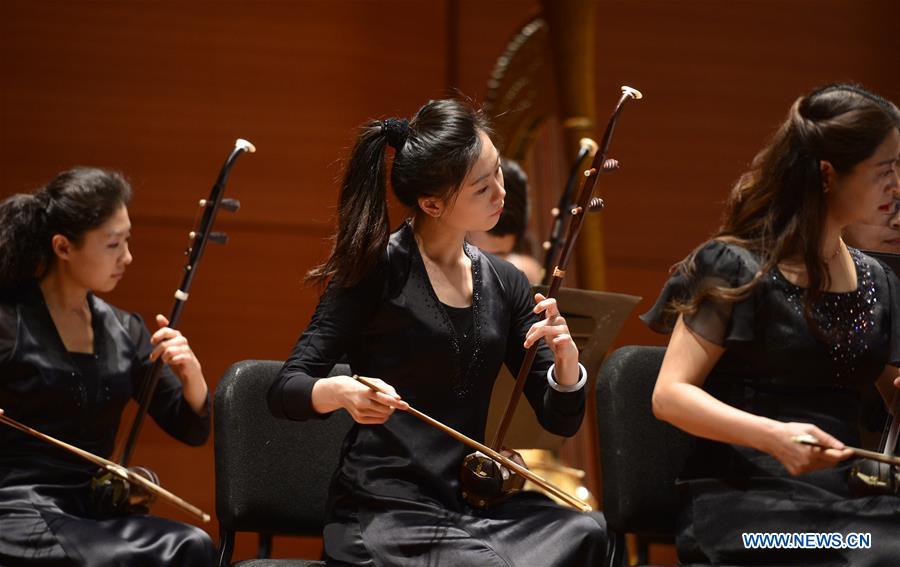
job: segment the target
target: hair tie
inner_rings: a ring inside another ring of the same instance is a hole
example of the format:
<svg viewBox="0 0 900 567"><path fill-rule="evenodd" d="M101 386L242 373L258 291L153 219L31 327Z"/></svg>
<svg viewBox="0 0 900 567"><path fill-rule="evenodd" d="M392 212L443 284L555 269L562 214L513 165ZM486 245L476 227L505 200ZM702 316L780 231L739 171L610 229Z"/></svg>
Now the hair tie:
<svg viewBox="0 0 900 567"><path fill-rule="evenodd" d="M399 150L405 143L407 139L409 131L409 121L405 119L389 118L381 122L382 133L385 137L388 144L396 150Z"/></svg>

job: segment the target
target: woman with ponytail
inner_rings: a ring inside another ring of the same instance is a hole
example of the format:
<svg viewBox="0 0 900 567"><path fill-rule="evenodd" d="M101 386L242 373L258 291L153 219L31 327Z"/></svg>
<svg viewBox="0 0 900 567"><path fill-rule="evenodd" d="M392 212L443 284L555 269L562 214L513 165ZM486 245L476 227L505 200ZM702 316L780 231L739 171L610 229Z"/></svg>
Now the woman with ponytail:
<svg viewBox="0 0 900 567"><path fill-rule="evenodd" d="M166 364L149 413L169 434L190 445L201 445L207 440L210 425L206 384L196 357L181 334L167 327L165 317L157 315L158 330L151 336L138 315L122 311L93 295L114 290L132 260L129 245L131 227L127 211L132 189L120 174L95 168L78 168L61 173L36 194L18 194L0 203L0 411L34 429L101 456L110 458L124 405L139 392L149 364L160 356ZM97 467L9 427L0 429L0 565L88 566L155 565L211 566L215 551L207 534L196 527L149 515L121 515L110 511L92 498L90 484Z"/></svg>
<svg viewBox="0 0 900 567"><path fill-rule="evenodd" d="M599 565L604 561L606 538L604 518L560 507L537 493L521 493L487 510L472 509L462 500L459 479L461 464L470 449L402 410L409 404L470 437L483 441L491 390L502 363L516 375L529 345L542 340L525 392L544 427L558 435L572 436L583 418L585 372L554 300L532 295L524 275L507 262L484 253L465 241L466 232L490 230L500 217L505 193L499 158L484 116L467 105L449 99L426 103L411 120L390 119L365 123L353 150L341 188L338 224L333 251L325 263L310 272L311 280L327 284L314 315L269 392L269 406L276 416L297 420L321 418L344 408L356 422L344 442L342 457L333 478L324 542L329 565ZM355 373L376 378L390 394L374 393L348 376L326 377L334 364L346 356ZM388 185L413 216L390 233L386 196Z"/></svg>
<svg viewBox="0 0 900 567"><path fill-rule="evenodd" d="M732 189L720 230L678 265L653 309L642 317L654 330L672 333L653 396L654 415L699 438L681 476L683 503L677 543L681 561L721 565L779 564L852 565L892 565L900 555L900 498L893 496L855 497L848 488L850 446L859 446L860 389L875 382L886 403L891 405L900 382L900 282L890 269L842 242L841 230L891 206L900 189L900 115L896 106L856 85L829 85L796 100L783 124ZM755 549L742 533L822 533L831 538L807 548ZM854 532L871 535L871 548L844 547L841 539ZM812 436L824 449L796 443L799 436Z"/></svg>

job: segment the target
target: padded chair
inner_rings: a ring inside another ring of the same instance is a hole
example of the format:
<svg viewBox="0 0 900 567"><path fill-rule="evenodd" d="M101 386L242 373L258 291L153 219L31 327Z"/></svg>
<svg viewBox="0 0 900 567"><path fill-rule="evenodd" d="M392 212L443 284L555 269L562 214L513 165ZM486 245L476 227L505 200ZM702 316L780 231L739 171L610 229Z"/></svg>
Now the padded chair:
<svg viewBox="0 0 900 567"><path fill-rule="evenodd" d="M244 567L311 567L325 564L319 561L268 559L273 535L321 536L323 531L327 494L332 474L337 465L342 442L352 423L350 416L341 410L326 419L297 422L274 418L267 407L267 393L282 365L281 361L245 360L232 365L223 376L215 391L215 444L216 511L220 527L219 567L231 566L235 532L244 531L260 533L259 559L242 561L235 564ZM331 375L351 373L346 365L336 365Z"/></svg>
<svg viewBox="0 0 900 567"><path fill-rule="evenodd" d="M692 445L691 436L653 417L651 398L665 351L663 347L625 346L612 353L602 366L596 389L597 423L600 441L600 457L603 474L603 491L604 513L611 531L612 560L610 565L628 565L624 533L636 534L639 544L638 560L646 563L646 542L674 542L676 516L678 509L678 494L674 483L684 464Z"/></svg>

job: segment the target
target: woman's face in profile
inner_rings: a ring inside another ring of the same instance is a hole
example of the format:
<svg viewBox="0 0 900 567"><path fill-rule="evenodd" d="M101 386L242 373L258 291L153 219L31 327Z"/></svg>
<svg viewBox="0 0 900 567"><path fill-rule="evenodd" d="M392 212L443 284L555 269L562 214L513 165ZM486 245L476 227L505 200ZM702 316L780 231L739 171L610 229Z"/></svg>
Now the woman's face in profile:
<svg viewBox="0 0 900 567"><path fill-rule="evenodd" d="M879 207L877 212L865 221L848 225L843 232L843 236L847 243L856 248L867 250L883 252L900 253L900 200L895 200L888 206Z"/></svg>
<svg viewBox="0 0 900 567"><path fill-rule="evenodd" d="M900 131L893 128L883 141L869 158L858 163L848 173L836 174L827 162L823 162L827 206L829 216L842 227L859 224L874 224L885 228L889 223L889 216L893 214L895 200L900 197L900 178L898 178L898 164L900 164Z"/></svg>
<svg viewBox="0 0 900 567"><path fill-rule="evenodd" d="M66 258L57 258L57 262L64 263L61 267L72 280L80 286L96 292L108 292L113 290L121 279L132 260L129 244L131 225L126 206L121 206L109 219L97 228L86 231L79 245L70 244Z"/></svg>

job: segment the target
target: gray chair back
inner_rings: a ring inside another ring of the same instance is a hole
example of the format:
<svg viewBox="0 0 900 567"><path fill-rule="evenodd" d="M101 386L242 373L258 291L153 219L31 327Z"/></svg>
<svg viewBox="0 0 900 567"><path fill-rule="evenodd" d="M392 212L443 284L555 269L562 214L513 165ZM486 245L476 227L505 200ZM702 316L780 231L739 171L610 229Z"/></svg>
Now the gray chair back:
<svg viewBox="0 0 900 567"><path fill-rule="evenodd" d="M282 365L282 361L260 360L245 360L232 365L224 374L216 389L214 404L216 511L224 543L239 531L256 532L267 535L286 535L321 536L326 509L328 489L339 459L342 443L352 424L352 419L343 411L336 412L326 419L298 422L274 418L267 407L267 394ZM330 374L349 374L349 366L337 365Z"/></svg>
<svg viewBox="0 0 900 567"><path fill-rule="evenodd" d="M604 514L611 529L620 534L674 535L679 502L675 481L682 469L692 445L691 436L655 418L651 405L652 394L665 352L663 347L625 346L612 353L602 366L596 389L598 431L600 440L600 456L602 469Z"/></svg>

